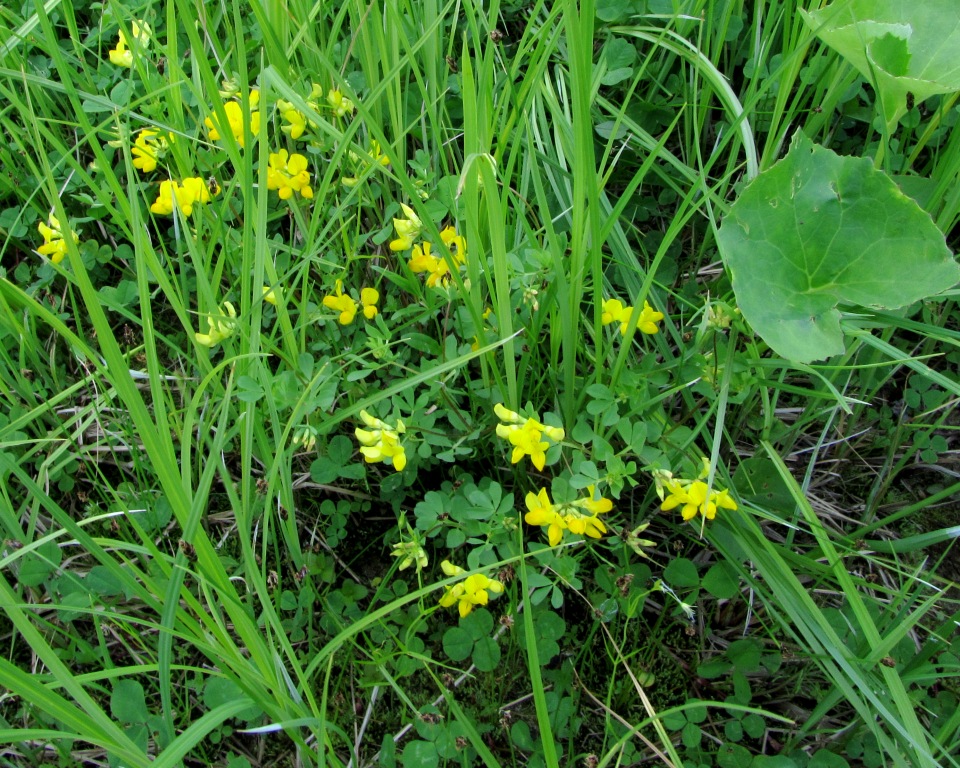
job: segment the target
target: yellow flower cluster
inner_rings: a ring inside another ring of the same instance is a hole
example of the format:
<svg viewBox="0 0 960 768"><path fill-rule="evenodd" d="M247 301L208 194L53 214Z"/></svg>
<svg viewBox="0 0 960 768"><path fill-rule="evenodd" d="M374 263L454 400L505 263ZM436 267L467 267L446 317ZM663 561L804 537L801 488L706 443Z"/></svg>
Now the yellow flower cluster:
<svg viewBox="0 0 960 768"><path fill-rule="evenodd" d="M342 281L338 279L335 284L335 293L323 297L323 306L339 313L339 321L341 325L348 325L352 323L360 306L362 306L364 315L368 320L374 318L378 314L377 304L380 295L376 289L367 287L361 290L359 302L349 295L343 293Z"/></svg>
<svg viewBox="0 0 960 768"><path fill-rule="evenodd" d="M728 491L716 488L710 489L704 480L709 476L711 466L708 459L703 458L703 470L695 481L678 478L674 478L670 472L662 471L655 474L658 493L662 501L661 510L668 511L679 507L684 520L688 521L700 514L706 519L713 520L719 508L735 511L739 507Z"/></svg>
<svg viewBox="0 0 960 768"><path fill-rule="evenodd" d="M204 122L211 140L220 140L225 133L231 133L241 148L245 146L245 124L249 124L249 130L254 139L258 136L260 128L260 112L255 109L259 105L260 94L259 90L253 89L249 95L250 115L245 114L241 103L234 101L229 101L224 104L224 110L227 120L227 126L221 126L218 116L205 118Z"/></svg>
<svg viewBox="0 0 960 768"><path fill-rule="evenodd" d="M48 217L47 223L38 222L38 230L44 239L44 243L37 248L37 252L50 258L52 263L57 264L63 260L67 253L67 244L60 221L51 213ZM68 230L67 233L74 243L79 243L78 235Z"/></svg>
<svg viewBox="0 0 960 768"><path fill-rule="evenodd" d="M635 307L625 305L617 299L608 299L603 302L603 309L601 321L604 326L616 322L620 322L620 333L627 334L628 324ZM664 318L664 314L653 309L648 302L644 301L644 306L640 313L636 326L642 333L650 335L658 333L659 329L656 323Z"/></svg>
<svg viewBox="0 0 960 768"><path fill-rule="evenodd" d="M532 418L524 418L517 413L508 409L501 404L496 404L493 410L502 423L497 426L496 435L509 441L513 448L511 463L517 464L525 455L529 455L534 466L539 470L543 470L546 460L545 452L551 445L543 439L544 435L554 442L561 442L565 435L563 428L547 426Z"/></svg>
<svg viewBox="0 0 960 768"><path fill-rule="evenodd" d="M133 62L133 52L129 48L129 43L122 29L118 33L118 41L116 47L108 52L110 62L115 65L130 68ZM131 23L131 32L139 47L145 51L152 36L152 30L146 22L138 20Z"/></svg>
<svg viewBox="0 0 960 768"><path fill-rule="evenodd" d="M406 458L404 449L400 442L399 435L405 432L405 427L402 421L398 420L396 428L362 410L359 415L367 429L355 428L355 435L360 445L360 451L367 463L381 462L392 464L393 468L398 472L402 471L406 464Z"/></svg>
<svg viewBox="0 0 960 768"><path fill-rule="evenodd" d="M223 304L223 309L218 309L218 313L207 318L209 329L207 334L195 333L195 340L199 345L211 348L217 345L234 333L236 326L237 313L232 303L228 301Z"/></svg>
<svg viewBox="0 0 960 768"><path fill-rule="evenodd" d="M267 186L269 190L277 190L280 198L284 200L291 198L295 193L299 193L303 198L313 198L313 191L310 185L310 174L307 168L308 162L306 157L300 154L288 154L287 149L282 149L277 153L270 153L269 158L269 167L267 171Z"/></svg>
<svg viewBox="0 0 960 768"><path fill-rule="evenodd" d="M524 519L528 524L547 528L548 540L551 546L559 544L563 537L563 531L568 530L572 533L598 539L607 529L597 515L609 512L613 507L612 501L601 496L595 498L595 486L591 485L587 487L587 496L572 502L561 504L551 504L547 490L543 487L537 495L528 491L525 500L528 511Z"/></svg>
<svg viewBox="0 0 960 768"><path fill-rule="evenodd" d="M498 594L504 592L504 586L500 581L490 578L482 574L474 574L451 586L446 587L444 595L440 598L439 603L441 607L452 607L457 604L461 618L466 617L475 606L485 606L489 600L488 592ZM441 568L447 576L456 576L466 573L464 569L447 561L442 561Z"/></svg>
<svg viewBox="0 0 960 768"><path fill-rule="evenodd" d="M175 206L179 208L185 216L190 216L194 205L198 203L204 204L209 202L213 194L219 194L220 188L215 182L212 190L202 178L198 177L184 179L182 183L171 180L165 180L161 182L157 199L149 209L154 213L160 215L172 215Z"/></svg>
<svg viewBox="0 0 960 768"><path fill-rule="evenodd" d="M429 287L444 286L449 282L452 269L460 269L466 262L466 241L451 225L440 232L444 252L439 255L432 252L432 243L425 241L421 243L416 242L422 235L423 223L414 210L405 204L400 204L405 218L394 218L393 222L397 238L389 243L391 251L403 251L412 249L412 255L409 261L410 270L415 273L424 273L428 275L426 283Z"/></svg>
<svg viewBox="0 0 960 768"><path fill-rule="evenodd" d="M421 244L414 245L412 256L408 264L413 273L427 273L426 285L430 287L439 286L445 286L451 280L451 267L458 269L466 263L466 247L464 238L458 234L453 227L447 227L440 233L446 252L439 257L431 252L431 243L425 241Z"/></svg>
<svg viewBox="0 0 960 768"><path fill-rule="evenodd" d="M277 108L283 119L288 123L281 126L281 131L289 135L292 140L296 140L300 138L307 128L308 122L304 114L295 108L295 106L290 102L281 99L277 101ZM308 123L313 127L314 123Z"/></svg>
<svg viewBox="0 0 960 768"><path fill-rule="evenodd" d="M168 148L169 137L157 130L145 128L139 131L135 140L131 153L134 159L132 163L134 167L146 173L151 172L157 168L158 160L162 158Z"/></svg>

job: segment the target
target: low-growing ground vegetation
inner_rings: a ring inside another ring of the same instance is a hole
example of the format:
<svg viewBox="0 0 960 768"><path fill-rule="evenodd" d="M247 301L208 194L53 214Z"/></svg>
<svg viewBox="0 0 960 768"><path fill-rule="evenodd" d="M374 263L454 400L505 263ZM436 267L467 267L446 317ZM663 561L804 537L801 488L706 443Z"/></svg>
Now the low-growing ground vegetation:
<svg viewBox="0 0 960 768"><path fill-rule="evenodd" d="M667 766L741 768L932 768L958 765L960 468L957 463L958 319L960 11L953 2L706 0L224 2L55 0L0 8L0 638L0 766L298 766Z"/></svg>

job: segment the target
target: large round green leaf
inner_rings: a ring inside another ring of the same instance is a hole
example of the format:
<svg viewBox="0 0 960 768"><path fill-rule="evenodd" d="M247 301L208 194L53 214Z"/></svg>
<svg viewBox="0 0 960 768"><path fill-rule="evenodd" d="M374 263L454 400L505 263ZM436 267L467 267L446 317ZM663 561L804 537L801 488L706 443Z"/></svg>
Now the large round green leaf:
<svg viewBox="0 0 960 768"><path fill-rule="evenodd" d="M878 90L886 122L892 131L899 119L907 111L907 93L912 94L918 102L931 96L960 89L960 4L955 0L844 0L816 11L801 12L806 22L826 44L835 49L860 71Z"/></svg>
<svg viewBox="0 0 960 768"><path fill-rule="evenodd" d="M843 157L815 144L798 132L786 157L749 183L718 230L718 246L731 275L740 310L757 333L782 357L799 362L808 362L844 352L838 304L894 309L947 290L960 280L960 270L942 235L929 216L899 189L885 173L875 170L868 159Z"/></svg>

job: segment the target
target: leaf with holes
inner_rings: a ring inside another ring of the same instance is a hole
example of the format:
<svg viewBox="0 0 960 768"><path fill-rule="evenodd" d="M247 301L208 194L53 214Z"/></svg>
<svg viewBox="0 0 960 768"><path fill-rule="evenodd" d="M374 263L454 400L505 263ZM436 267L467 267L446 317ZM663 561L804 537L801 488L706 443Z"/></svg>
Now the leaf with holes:
<svg viewBox="0 0 960 768"><path fill-rule="evenodd" d="M718 232L718 246L732 277L734 291L744 317L777 354L792 361L808 362L844 352L838 304L895 309L947 290L960 280L960 269L931 218L900 190L886 174L876 170L868 159L842 157L813 143L798 131L786 156L748 185L732 207Z"/></svg>

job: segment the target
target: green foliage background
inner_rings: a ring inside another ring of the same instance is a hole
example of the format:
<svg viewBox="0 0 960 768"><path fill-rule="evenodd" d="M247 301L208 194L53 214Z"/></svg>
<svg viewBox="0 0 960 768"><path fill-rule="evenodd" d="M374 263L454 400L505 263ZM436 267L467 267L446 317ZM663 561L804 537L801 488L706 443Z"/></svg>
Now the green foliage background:
<svg viewBox="0 0 960 768"><path fill-rule="evenodd" d="M914 78L930 17L880 0L835 5L705 0L318 3L50 2L0 8L0 527L2 760L13 765L544 765L707 765L793 768L955 765L958 752L955 457L958 336L955 290L960 158L955 72L933 60ZM810 287L776 280L758 255L773 246L786 273L796 263L800 251L829 238L897 273L889 296L858 293L844 268L826 268L830 346L769 326L809 314ZM795 183L786 154L793 136L811 156L828 158L845 212L808 236L785 215L758 237L770 200ZM561 511L600 496L613 502L600 540L566 531L557 547L523 517L541 488ZM435 287L411 267L410 249L390 249L406 204L421 222L418 237L439 252L448 226L465 239L467 258ZM566 434L547 441L542 467L497 437L496 403ZM407 466L364 461L354 436L365 411L401 433ZM729 490L739 507L686 521L660 504L698 479L713 493ZM307 157L312 197L278 198L273 180L280 148ZM164 179L206 183L211 200L166 216L151 211ZM471 572L502 583L462 618L436 603ZM327 303L339 281L349 296L376 287L379 314L343 325ZM145 127L170 137L155 171L132 164ZM39 255L52 214L64 236L63 261ZM624 324L605 322L605 302L617 298L633 309ZM109 61L120 35L133 42L130 68ZM664 315L656 334L637 332L646 305ZM940 28L960 29L958 10L943 6ZM290 110L304 120L304 138L292 139ZM225 129L235 109L247 118L236 132ZM356 107L338 115L330 90ZM132 29L145 21L153 34L138 42ZM223 339L204 344L211 320ZM466 570L446 577L444 559Z"/></svg>

